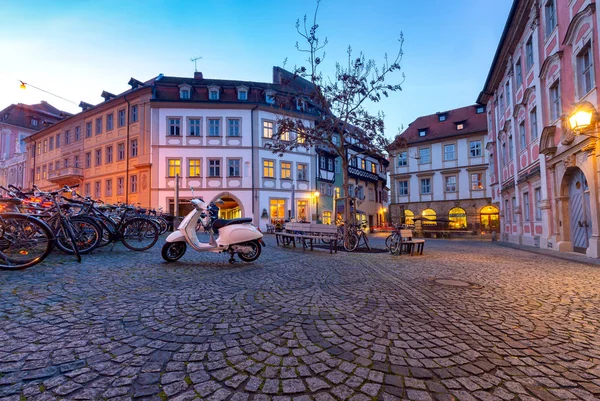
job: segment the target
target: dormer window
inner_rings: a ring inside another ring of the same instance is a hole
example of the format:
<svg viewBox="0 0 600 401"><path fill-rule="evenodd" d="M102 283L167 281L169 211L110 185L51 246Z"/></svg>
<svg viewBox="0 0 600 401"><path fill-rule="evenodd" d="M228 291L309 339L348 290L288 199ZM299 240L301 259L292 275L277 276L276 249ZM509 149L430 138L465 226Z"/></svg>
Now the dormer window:
<svg viewBox="0 0 600 401"><path fill-rule="evenodd" d="M460 122L462 123L457 123L456 125L456 129L459 130L465 129L464 128L464 123Z"/></svg>
<svg viewBox="0 0 600 401"><path fill-rule="evenodd" d="M270 104L274 104L275 102L275 92L271 90L269 90L265 92L265 99L266 103Z"/></svg>
<svg viewBox="0 0 600 401"><path fill-rule="evenodd" d="M242 86L241 86L237 88L238 100L243 101L247 101L248 99L248 87Z"/></svg>
<svg viewBox="0 0 600 401"><path fill-rule="evenodd" d="M209 94L209 100L219 100L220 90L221 89L217 86L210 86L209 88L208 86Z"/></svg>
<svg viewBox="0 0 600 401"><path fill-rule="evenodd" d="M438 117L439 122L443 122L446 121L446 114L439 114Z"/></svg>
<svg viewBox="0 0 600 401"><path fill-rule="evenodd" d="M295 100L296 106L296 110L303 111L305 110L306 106L305 100L296 98Z"/></svg>
<svg viewBox="0 0 600 401"><path fill-rule="evenodd" d="M477 114L480 114L484 112L485 110L483 106L477 106L476 111Z"/></svg>
<svg viewBox="0 0 600 401"><path fill-rule="evenodd" d="M418 132L420 137L424 137L426 134L426 129L422 129L418 130Z"/></svg>
<svg viewBox="0 0 600 401"><path fill-rule="evenodd" d="M36 118L32 118L31 121L31 125L36 126L38 126L38 120Z"/></svg>
<svg viewBox="0 0 600 401"><path fill-rule="evenodd" d="M192 87L186 84L184 84L179 86L180 90L180 99L184 99L186 100L191 98L191 93Z"/></svg>

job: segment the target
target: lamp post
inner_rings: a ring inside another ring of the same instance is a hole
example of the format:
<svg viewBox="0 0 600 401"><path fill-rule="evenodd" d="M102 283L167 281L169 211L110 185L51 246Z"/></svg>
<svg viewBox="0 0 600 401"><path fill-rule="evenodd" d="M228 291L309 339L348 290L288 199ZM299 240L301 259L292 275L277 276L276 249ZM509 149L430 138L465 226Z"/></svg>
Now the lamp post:
<svg viewBox="0 0 600 401"><path fill-rule="evenodd" d="M319 209L318 211L319 203L319 198L320 194L319 191L315 191L313 195L314 195L316 204L316 221L318 224L319 220Z"/></svg>
<svg viewBox="0 0 600 401"><path fill-rule="evenodd" d="M598 121L597 115L596 111L592 105L586 102L574 110L568 118L569 124L575 135L595 136L596 132L594 131L594 127Z"/></svg>

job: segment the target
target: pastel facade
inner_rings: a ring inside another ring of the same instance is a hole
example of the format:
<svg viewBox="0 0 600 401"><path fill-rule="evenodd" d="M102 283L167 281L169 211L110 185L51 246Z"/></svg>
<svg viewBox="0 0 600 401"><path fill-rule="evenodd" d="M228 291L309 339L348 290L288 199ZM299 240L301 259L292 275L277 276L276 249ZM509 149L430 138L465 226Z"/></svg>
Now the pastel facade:
<svg viewBox="0 0 600 401"><path fill-rule="evenodd" d="M491 205L491 191L487 184L488 160L484 147L487 132L485 108L479 104L420 117L415 120L396 140L390 147L390 169L391 197L390 214L393 222L412 224L415 217L421 217L448 221L448 229L482 232L498 231L498 210ZM436 224L430 223L429 228L436 229Z"/></svg>
<svg viewBox="0 0 600 401"><path fill-rule="evenodd" d="M493 203L501 209L501 240L560 251L577 251L595 258L600 257L600 224L596 136L577 135L569 126L568 118L578 107L586 105L598 110L599 99L598 89L600 44L598 40L599 18L594 1L516 0L513 5L486 82L478 101L487 105L488 124L487 149L491 161L490 180Z"/></svg>

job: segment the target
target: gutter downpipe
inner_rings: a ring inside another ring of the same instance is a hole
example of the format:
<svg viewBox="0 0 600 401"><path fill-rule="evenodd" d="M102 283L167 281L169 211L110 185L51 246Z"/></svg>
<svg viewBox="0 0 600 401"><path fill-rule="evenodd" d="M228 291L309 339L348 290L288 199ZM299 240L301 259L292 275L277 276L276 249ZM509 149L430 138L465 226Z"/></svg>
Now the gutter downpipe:
<svg viewBox="0 0 600 401"><path fill-rule="evenodd" d="M129 202L129 171L130 141L130 130L131 116L130 118L131 110L131 105L129 101L124 94L124 100L128 103L127 116L126 142L126 150L125 148L126 156L126 167L125 186L124 190L125 190L125 202L128 206Z"/></svg>
<svg viewBox="0 0 600 401"><path fill-rule="evenodd" d="M36 183L35 179L36 175L36 157L37 147L37 143L34 139L33 142L33 160L32 179L32 188Z"/></svg>
<svg viewBox="0 0 600 401"><path fill-rule="evenodd" d="M254 172L255 162L255 154L254 150L255 146L254 142L255 134L254 120L254 116L253 112L260 106L258 104L251 109L251 167L252 189L252 197L251 195L252 203L252 216L254 219L255 211L255 176ZM260 221L258 223L260 226Z"/></svg>

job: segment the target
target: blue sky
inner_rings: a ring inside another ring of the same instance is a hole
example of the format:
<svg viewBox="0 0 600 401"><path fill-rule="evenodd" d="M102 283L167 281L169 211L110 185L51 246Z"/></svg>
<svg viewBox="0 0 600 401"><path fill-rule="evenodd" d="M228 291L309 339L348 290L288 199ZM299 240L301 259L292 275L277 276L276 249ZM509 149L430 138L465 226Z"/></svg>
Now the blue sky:
<svg viewBox="0 0 600 401"><path fill-rule="evenodd" d="M208 78L272 81L272 66L281 66L287 57L289 67L302 62L303 55L295 50L295 42L300 39L295 30L296 19L314 13L315 1L249 0L145 1L56 1L4 0L0 19L0 110L12 103L34 103L44 100L71 113L81 111L78 107L31 88L25 91L18 89L18 79L78 103L82 100L95 105L103 100L100 95L103 90L118 94L127 89L130 76L144 81L161 73L174 76L193 76L194 65L189 58L201 56L197 68ZM459 107L474 103L484 83L511 5L512 0L438 0L422 1L400 0L322 0L319 14L320 36L329 38L323 72L332 74L336 61L344 62L349 44L356 52L363 51L367 57L381 62L385 53L396 53L401 30L405 38L402 71L406 76L402 91L371 107L371 111L384 110L387 136L393 138L401 125L406 126L419 116ZM387 81L395 84L401 80L400 72Z"/></svg>

